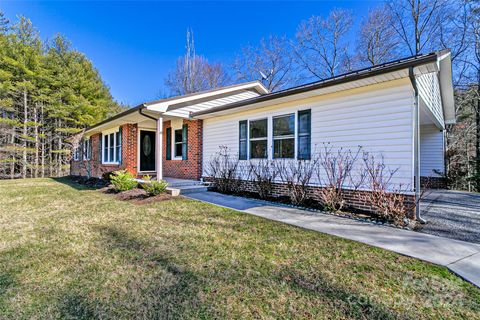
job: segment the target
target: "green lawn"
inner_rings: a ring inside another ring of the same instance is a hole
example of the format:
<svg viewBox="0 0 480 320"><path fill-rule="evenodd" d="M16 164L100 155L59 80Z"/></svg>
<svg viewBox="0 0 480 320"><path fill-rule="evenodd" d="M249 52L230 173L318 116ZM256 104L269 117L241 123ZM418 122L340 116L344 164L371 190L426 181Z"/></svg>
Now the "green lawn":
<svg viewBox="0 0 480 320"><path fill-rule="evenodd" d="M420 318L440 319L447 318L480 319L480 291L442 268L365 245L265 220L226 209L181 198L144 205L116 200L114 196L82 188L66 180L36 179L34 180L0 181L0 319L103 318L319 318L357 319Z"/></svg>

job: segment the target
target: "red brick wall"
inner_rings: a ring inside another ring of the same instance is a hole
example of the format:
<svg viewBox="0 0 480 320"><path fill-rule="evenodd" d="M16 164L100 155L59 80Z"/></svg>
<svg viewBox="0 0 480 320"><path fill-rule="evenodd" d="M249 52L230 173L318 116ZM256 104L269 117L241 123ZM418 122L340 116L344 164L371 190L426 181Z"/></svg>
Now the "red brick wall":
<svg viewBox="0 0 480 320"><path fill-rule="evenodd" d="M103 173L116 170L125 169L135 175L137 172L137 124L126 124L122 126L122 165L106 165L101 163L101 153L99 153L101 143L100 138L101 134L96 134L92 135L92 159L89 161L84 160L78 161L71 161L70 171L71 175L86 176L89 168L93 177L101 177Z"/></svg>
<svg viewBox="0 0 480 320"><path fill-rule="evenodd" d="M163 175L166 177L171 177L189 179L198 179L202 176L203 125L203 120L183 120L183 124L188 124L188 148L187 150L188 160L166 160L166 129L172 126L169 120L164 122L163 141ZM139 172L137 166L138 160L138 141L137 137L138 133L138 129L136 124L126 124L122 126L122 165L105 165L101 164L101 155L99 152L100 134L92 135L92 160L87 163L93 168L91 176L100 177L104 172L125 169L135 175ZM86 167L87 161L72 161L71 166L71 175L87 175ZM173 131L172 133L172 142L173 140Z"/></svg>
<svg viewBox="0 0 480 320"><path fill-rule="evenodd" d="M127 124L122 126L122 166L131 173L135 175L137 174L137 159L138 155L137 151L137 145L138 141L137 136L138 132L137 128L137 124Z"/></svg>
<svg viewBox="0 0 480 320"><path fill-rule="evenodd" d="M203 139L203 120L187 120L183 119L183 124L188 124L188 139L187 160L173 160L173 149L172 152L172 160L166 160L166 150L167 146L166 139L166 130L171 127L171 122L169 121L164 122L163 127L163 177L171 177L187 179L200 179L202 174L202 161ZM171 139L173 143L173 129Z"/></svg>

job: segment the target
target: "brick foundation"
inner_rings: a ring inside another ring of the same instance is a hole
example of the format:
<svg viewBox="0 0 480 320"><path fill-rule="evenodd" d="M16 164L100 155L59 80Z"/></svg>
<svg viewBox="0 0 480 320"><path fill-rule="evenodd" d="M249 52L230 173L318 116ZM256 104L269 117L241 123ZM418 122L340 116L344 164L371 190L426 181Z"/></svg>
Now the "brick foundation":
<svg viewBox="0 0 480 320"><path fill-rule="evenodd" d="M164 122L163 137L163 175L166 177L171 177L185 179L193 179L197 180L201 178L202 172L202 161L203 139L203 120L188 120L184 119L183 124L188 124L188 141L187 160L166 160L166 150L167 146L166 141L166 130L171 127L171 122L169 121ZM172 159L173 157L173 151L172 153Z"/></svg>
<svg viewBox="0 0 480 320"><path fill-rule="evenodd" d="M366 202L362 200L362 194L368 193L369 191L354 191L346 189L344 191L345 206L358 210L371 213L374 213L374 208ZM289 192L287 184L273 183L270 195L273 197L277 197L288 196ZM239 184L240 191L257 193L256 187L253 181L241 180ZM405 195L405 206L412 209L409 218L413 219L415 216L415 195ZM319 196L319 190L323 187L313 186L309 186L307 190L308 198L321 202ZM212 181L210 177L205 180Z"/></svg>

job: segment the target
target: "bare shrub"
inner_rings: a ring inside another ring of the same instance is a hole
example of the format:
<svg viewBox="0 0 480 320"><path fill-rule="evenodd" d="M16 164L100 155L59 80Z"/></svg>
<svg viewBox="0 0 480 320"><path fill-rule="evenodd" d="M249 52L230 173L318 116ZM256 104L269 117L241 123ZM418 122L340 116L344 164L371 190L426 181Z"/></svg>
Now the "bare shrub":
<svg viewBox="0 0 480 320"><path fill-rule="evenodd" d="M295 205L302 205L307 198L308 186L316 169L317 162L316 158L311 160L281 160L276 163L277 171L281 181L287 185L290 201Z"/></svg>
<svg viewBox="0 0 480 320"><path fill-rule="evenodd" d="M260 198L264 199L268 198L271 194L272 187L275 180L278 175L278 171L274 163L266 159L256 159L254 160L250 160L249 165L249 177L252 181L258 194L259 194Z"/></svg>
<svg viewBox="0 0 480 320"><path fill-rule="evenodd" d="M335 150L331 143L323 144L323 146L317 156L318 166L316 166L316 171L318 182L324 187L319 190L319 196L325 209L333 211L338 211L342 209L345 203L344 196L344 189L348 183L350 188L359 188L363 182L362 174L356 179L352 172L359 157L361 149L360 145L354 152L349 149L340 148Z"/></svg>
<svg viewBox="0 0 480 320"><path fill-rule="evenodd" d="M238 173L239 164L238 155L232 154L227 146L220 146L219 151L215 153L207 164L205 169L206 173L209 177L213 178L215 185L220 192L224 193L228 193L237 192L239 188L239 184Z"/></svg>
<svg viewBox="0 0 480 320"><path fill-rule="evenodd" d="M367 182L370 192L361 193L361 200L372 206L378 216L389 221L400 225L404 224L404 219L411 213L413 208L405 203L406 198L405 195L406 188L401 185L396 186L392 181L395 175L398 171L398 168L391 170L385 164L383 155L376 156L364 151L363 156L363 169L367 174Z"/></svg>

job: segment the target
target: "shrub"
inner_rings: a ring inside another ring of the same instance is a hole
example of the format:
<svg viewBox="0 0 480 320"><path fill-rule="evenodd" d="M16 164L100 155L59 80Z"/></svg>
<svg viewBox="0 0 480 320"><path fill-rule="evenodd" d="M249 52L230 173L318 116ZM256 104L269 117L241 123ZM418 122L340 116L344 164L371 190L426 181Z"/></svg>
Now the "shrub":
<svg viewBox="0 0 480 320"><path fill-rule="evenodd" d="M258 194L259 194L260 198L264 199L268 198L271 193L272 187L278 174L278 169L273 162L265 159L256 159L254 160L250 160L249 165L249 174Z"/></svg>
<svg viewBox="0 0 480 320"><path fill-rule="evenodd" d="M121 170L113 172L110 177L111 181L115 187L115 190L119 191L123 191L130 190L137 187L138 186L138 182L134 180L134 176L129 172L125 170Z"/></svg>
<svg viewBox="0 0 480 320"><path fill-rule="evenodd" d="M317 164L317 160L282 160L276 163L278 174L282 182L286 184L289 191L289 198L293 205L302 205L307 198L308 186L310 182Z"/></svg>
<svg viewBox="0 0 480 320"><path fill-rule="evenodd" d="M142 187L149 195L154 196L158 195L161 193L165 192L168 185L167 181L161 180L163 181L151 181L143 184Z"/></svg>
<svg viewBox="0 0 480 320"><path fill-rule="evenodd" d="M412 212L413 208L405 204L405 197L402 185L395 186L391 181L399 169L391 170L385 165L383 156L377 157L364 151L363 157L364 169L367 174L367 179L370 191L362 194L361 198L366 203L374 208L376 214L380 217L386 220L400 225L404 224L404 219Z"/></svg>
<svg viewBox="0 0 480 320"><path fill-rule="evenodd" d="M220 146L219 151L212 156L210 160L207 164L205 170L208 176L214 179L214 183L219 192L228 193L237 192L239 188L239 183L238 170L239 164L238 155L230 153L227 146Z"/></svg>
<svg viewBox="0 0 480 320"><path fill-rule="evenodd" d="M352 173L359 156L361 150L361 146L354 152L341 148L334 151L332 145L328 144L324 144L322 149L318 154L317 178L319 183L324 186L319 192L319 196L325 209L332 211L338 211L342 209L345 203L344 196L344 191L347 186L351 189L357 189L363 184L364 176L363 169L356 177Z"/></svg>

